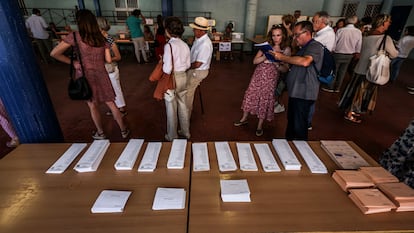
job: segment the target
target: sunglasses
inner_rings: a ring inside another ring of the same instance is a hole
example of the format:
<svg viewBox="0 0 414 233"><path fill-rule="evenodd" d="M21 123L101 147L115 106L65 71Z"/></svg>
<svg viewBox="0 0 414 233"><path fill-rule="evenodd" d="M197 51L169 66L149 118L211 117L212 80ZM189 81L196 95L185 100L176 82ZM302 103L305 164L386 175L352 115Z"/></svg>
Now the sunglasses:
<svg viewBox="0 0 414 233"><path fill-rule="evenodd" d="M273 26L272 24L272 29L282 28L284 26L281 24L274 24Z"/></svg>

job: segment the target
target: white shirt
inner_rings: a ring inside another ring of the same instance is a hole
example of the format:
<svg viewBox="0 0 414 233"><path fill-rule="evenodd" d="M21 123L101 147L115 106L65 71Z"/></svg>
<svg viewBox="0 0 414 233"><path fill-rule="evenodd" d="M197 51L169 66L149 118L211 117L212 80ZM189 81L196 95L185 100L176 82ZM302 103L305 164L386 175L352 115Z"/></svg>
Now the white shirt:
<svg viewBox="0 0 414 233"><path fill-rule="evenodd" d="M349 24L344 27L339 29L336 33L335 47L334 50L335 53L348 54L360 53L362 44L362 32L352 24Z"/></svg>
<svg viewBox="0 0 414 233"><path fill-rule="evenodd" d="M187 44L179 38L176 38L172 37L167 44L166 43L164 47L163 64L163 72L169 74L171 73L172 69L172 63L170 45L170 43L172 47L172 51L174 58L174 71L177 72L181 71L185 71L190 68L191 65L190 60L190 50Z"/></svg>
<svg viewBox="0 0 414 233"><path fill-rule="evenodd" d="M398 43L399 52L398 57L405 58L407 58L410 52L414 47L414 36L412 36L406 35L401 38Z"/></svg>
<svg viewBox="0 0 414 233"><path fill-rule="evenodd" d="M315 40L319 42L323 45L330 51L332 51L334 47L335 41L335 33L333 29L329 26L325 26L324 28L315 33L314 38Z"/></svg>
<svg viewBox="0 0 414 233"><path fill-rule="evenodd" d="M46 30L46 29L48 26L43 17L39 16L35 14L32 14L26 21L26 28L30 29L31 32L33 36L33 38L38 39L47 39L49 38L49 34Z"/></svg>
<svg viewBox="0 0 414 233"><path fill-rule="evenodd" d="M208 34L204 34L202 37L198 38L195 40L191 49L191 63L197 62L201 62L202 64L201 66L196 69L197 70L207 70L211 67L210 66L213 50L212 42L208 36Z"/></svg>

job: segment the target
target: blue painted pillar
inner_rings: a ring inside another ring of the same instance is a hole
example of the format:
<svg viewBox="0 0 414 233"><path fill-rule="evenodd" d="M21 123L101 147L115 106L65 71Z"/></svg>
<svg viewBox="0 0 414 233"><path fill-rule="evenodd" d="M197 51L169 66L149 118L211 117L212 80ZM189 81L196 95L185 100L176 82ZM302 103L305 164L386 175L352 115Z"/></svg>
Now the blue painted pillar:
<svg viewBox="0 0 414 233"><path fill-rule="evenodd" d="M98 16L98 17L102 16L100 2L99 0L94 0L94 3L96 16Z"/></svg>
<svg viewBox="0 0 414 233"><path fill-rule="evenodd" d="M162 0L162 15L165 17L174 15L173 14L173 7L172 0Z"/></svg>
<svg viewBox="0 0 414 233"><path fill-rule="evenodd" d="M393 0L383 0L382 5L382 7L380 13L389 14L391 13L391 11L393 4Z"/></svg>
<svg viewBox="0 0 414 233"><path fill-rule="evenodd" d="M78 3L79 9L85 9L85 5L84 0L78 0Z"/></svg>
<svg viewBox="0 0 414 233"><path fill-rule="evenodd" d="M342 11L343 7L345 1L343 0L325 0L323 10L327 12L330 16L341 16Z"/></svg>
<svg viewBox="0 0 414 233"><path fill-rule="evenodd" d="M36 60L35 53L25 27L25 23L16 0L2 0L0 3L0 27L2 31L0 34L0 97L3 101L6 109L16 130L21 142L26 143L59 142L63 141L62 133L40 69Z"/></svg>

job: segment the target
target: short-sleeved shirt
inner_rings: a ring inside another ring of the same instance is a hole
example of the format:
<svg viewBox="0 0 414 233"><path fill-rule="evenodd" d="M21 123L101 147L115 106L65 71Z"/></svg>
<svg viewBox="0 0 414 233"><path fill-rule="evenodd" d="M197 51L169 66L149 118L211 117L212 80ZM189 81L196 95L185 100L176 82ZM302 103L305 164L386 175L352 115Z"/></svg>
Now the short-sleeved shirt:
<svg viewBox="0 0 414 233"><path fill-rule="evenodd" d="M302 99L309 100L316 100L318 96L320 83L317 77L317 72L312 63L307 67L305 67L296 65L292 65L290 70L286 78L287 89L288 91L289 97ZM323 60L323 45L312 38L308 43L297 52L297 56L312 56L314 62L317 69L321 69Z"/></svg>
<svg viewBox="0 0 414 233"><path fill-rule="evenodd" d="M145 36L143 34L143 32L141 26L142 21L141 19L136 17L132 15L127 18L126 23L129 29L131 36L131 38L136 38Z"/></svg>
<svg viewBox="0 0 414 233"><path fill-rule="evenodd" d="M30 29L31 33L33 34L33 38L38 39L48 39L49 37L49 35L46 29L48 26L45 21L44 18L35 14L32 14L26 21L26 28Z"/></svg>
<svg viewBox="0 0 414 233"><path fill-rule="evenodd" d="M191 48L191 63L193 63L197 61L202 63L202 65L196 69L199 70L209 70L213 51L213 48L212 43L207 33L201 37L195 40L192 47Z"/></svg>

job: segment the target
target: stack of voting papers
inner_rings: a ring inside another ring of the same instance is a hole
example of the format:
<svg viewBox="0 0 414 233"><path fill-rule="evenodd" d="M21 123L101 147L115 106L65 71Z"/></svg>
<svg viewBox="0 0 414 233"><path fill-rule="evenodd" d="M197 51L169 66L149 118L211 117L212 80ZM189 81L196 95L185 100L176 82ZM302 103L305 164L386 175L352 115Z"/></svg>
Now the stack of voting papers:
<svg viewBox="0 0 414 233"><path fill-rule="evenodd" d="M114 166L116 170L132 170L133 167L136 161L140 150L144 141L143 139L130 139L127 145L116 162Z"/></svg>
<svg viewBox="0 0 414 233"><path fill-rule="evenodd" d="M167 164L167 168L170 169L182 169L184 168L185 154L186 154L187 140L185 139L174 139L172 145Z"/></svg>
<svg viewBox="0 0 414 233"><path fill-rule="evenodd" d="M371 214L375 213L388 212L397 207L379 190L377 189L349 189L350 193L349 196L350 198L364 214Z"/></svg>
<svg viewBox="0 0 414 233"><path fill-rule="evenodd" d="M311 148L306 141L302 141L294 140L293 142L296 147L305 161L312 173L317 173L324 174L328 173L328 171L326 167L316 154L314 152Z"/></svg>
<svg viewBox="0 0 414 233"><path fill-rule="evenodd" d="M336 164L342 169L357 169L363 166L370 166L362 157L359 153L354 150L346 141L336 140L329 141L323 140L321 142L321 146L327 153Z"/></svg>
<svg viewBox="0 0 414 233"><path fill-rule="evenodd" d="M250 196L250 192L246 178L241 180L220 180L221 192L221 197L223 202L251 202Z"/></svg>
<svg viewBox="0 0 414 233"><path fill-rule="evenodd" d="M160 151L162 146L162 142L149 142L147 145L146 150L144 154L140 164L138 167L138 171L141 172L152 172L155 170L158 160Z"/></svg>
<svg viewBox="0 0 414 233"><path fill-rule="evenodd" d="M299 161L290 147L289 144L286 139L273 139L272 143L286 171L287 170L299 170L301 169L301 165Z"/></svg>
<svg viewBox="0 0 414 233"><path fill-rule="evenodd" d="M94 140L93 142L85 153L75 166L74 169L78 172L92 172L96 171L100 164L110 144L109 140Z"/></svg>
<svg viewBox="0 0 414 233"><path fill-rule="evenodd" d="M233 171L237 170L237 166L230 148L228 142L215 142L215 146L219 170L223 172L228 171Z"/></svg>
<svg viewBox="0 0 414 233"><path fill-rule="evenodd" d="M336 170L332 175L332 177L344 191L348 191L348 189L353 188L366 188L373 187L374 183L366 176L360 171L350 170Z"/></svg>
<svg viewBox="0 0 414 233"><path fill-rule="evenodd" d="M268 144L266 143L255 143L254 146L257 153L261 162L263 169L266 172L280 172L281 170L272 153Z"/></svg>
<svg viewBox="0 0 414 233"><path fill-rule="evenodd" d="M360 171L366 175L368 177L376 184L382 183L399 182L398 178L393 175L388 171L382 167L360 167Z"/></svg>
<svg viewBox="0 0 414 233"><path fill-rule="evenodd" d="M74 160L87 145L86 143L73 143L57 161L46 171L46 173L55 174L60 174L64 172L70 165Z"/></svg>
<svg viewBox="0 0 414 233"><path fill-rule="evenodd" d="M92 213L116 213L123 212L124 209L127 201L129 197L132 192L130 191L123 191L107 190L103 190L98 197L95 202L91 210Z"/></svg>
<svg viewBox="0 0 414 233"><path fill-rule="evenodd" d="M153 203L152 209L155 210L168 210L179 209L183 209L185 208L186 198L186 191L182 188L159 188L161 187L157 188L157 189Z"/></svg>
<svg viewBox="0 0 414 233"><path fill-rule="evenodd" d="M208 152L207 143L192 143L193 163L193 171L209 171L210 169L209 159Z"/></svg>
<svg viewBox="0 0 414 233"><path fill-rule="evenodd" d="M386 183L378 184L378 188L394 202L398 207L396 210L397 212L404 211L414 211L414 189L413 189L404 183L400 182L398 183Z"/></svg>
<svg viewBox="0 0 414 233"><path fill-rule="evenodd" d="M257 165L255 161L253 153L250 146L250 143L236 143L236 145L238 153L239 158L240 168L243 171L258 171Z"/></svg>

